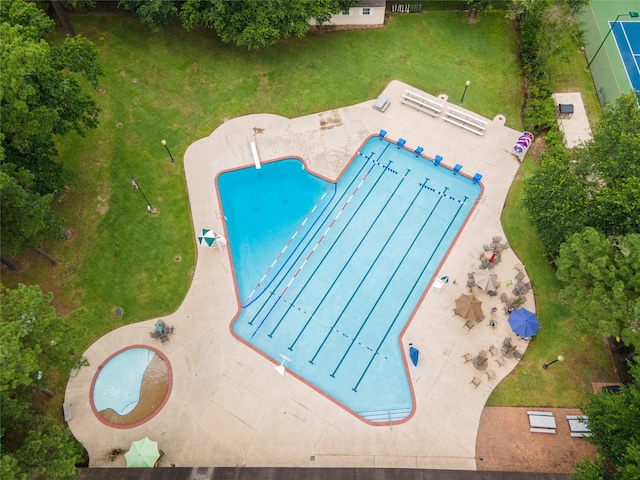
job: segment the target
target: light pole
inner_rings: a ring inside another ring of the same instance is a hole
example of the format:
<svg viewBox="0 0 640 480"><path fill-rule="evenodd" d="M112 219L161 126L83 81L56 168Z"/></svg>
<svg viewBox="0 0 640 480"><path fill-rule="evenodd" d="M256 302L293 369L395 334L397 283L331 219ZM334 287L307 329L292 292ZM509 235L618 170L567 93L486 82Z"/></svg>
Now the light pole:
<svg viewBox="0 0 640 480"><path fill-rule="evenodd" d="M561 362L565 359L564 358L562 355L558 355L557 358L552 361L548 363L543 364L543 369L547 369L549 366L550 365L557 362Z"/></svg>
<svg viewBox="0 0 640 480"><path fill-rule="evenodd" d="M466 94L467 89L471 82L468 79L465 84L465 89L464 87L463 95L462 95L460 103L462 104L464 100L464 98Z"/></svg>
<svg viewBox="0 0 640 480"><path fill-rule="evenodd" d="M638 12L629 12L627 13L619 14L614 21L606 35L593 56L587 65L587 70L595 58L604 44L606 40L611 33L613 29L617 23L619 18L622 16L629 16L632 18L636 18L639 16Z"/></svg>
<svg viewBox="0 0 640 480"><path fill-rule="evenodd" d="M164 146L168 153L170 157L171 161L172 164L173 162L174 164L175 160L172 155L167 145L166 139L165 141L164 138L161 142L163 146Z"/></svg>
<svg viewBox="0 0 640 480"><path fill-rule="evenodd" d="M148 213L154 213L155 211L148 199L144 193L135 180L133 176L129 176L132 184L135 188L136 190L140 191L140 192L147 203L147 209Z"/></svg>

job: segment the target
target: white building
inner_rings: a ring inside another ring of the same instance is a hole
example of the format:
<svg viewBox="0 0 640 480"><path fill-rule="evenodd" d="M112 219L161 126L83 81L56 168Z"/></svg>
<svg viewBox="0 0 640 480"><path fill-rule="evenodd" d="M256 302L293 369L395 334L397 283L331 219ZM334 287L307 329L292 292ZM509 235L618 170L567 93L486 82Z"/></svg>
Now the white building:
<svg viewBox="0 0 640 480"><path fill-rule="evenodd" d="M335 15L327 22L322 26L333 26L346 28L353 27L376 27L384 25L386 5L386 0L363 0L358 4L339 14ZM310 19L309 25L317 25L314 19Z"/></svg>

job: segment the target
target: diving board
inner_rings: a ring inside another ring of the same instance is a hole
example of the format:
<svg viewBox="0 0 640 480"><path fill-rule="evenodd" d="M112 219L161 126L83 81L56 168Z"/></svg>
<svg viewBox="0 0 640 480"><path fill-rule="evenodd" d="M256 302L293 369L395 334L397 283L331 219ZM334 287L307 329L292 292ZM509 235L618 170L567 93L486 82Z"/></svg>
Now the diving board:
<svg viewBox="0 0 640 480"><path fill-rule="evenodd" d="M261 169L261 163L259 158L255 141L249 141L256 169Z"/></svg>

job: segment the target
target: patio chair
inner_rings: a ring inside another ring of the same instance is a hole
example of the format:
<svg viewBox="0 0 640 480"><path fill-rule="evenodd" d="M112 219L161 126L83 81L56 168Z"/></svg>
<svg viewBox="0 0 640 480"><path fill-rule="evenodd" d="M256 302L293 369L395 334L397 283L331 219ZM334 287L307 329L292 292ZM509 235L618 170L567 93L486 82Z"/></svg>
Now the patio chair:
<svg viewBox="0 0 640 480"><path fill-rule="evenodd" d="M494 370L487 370L485 373L487 374L489 382L496 379L496 374Z"/></svg>
<svg viewBox="0 0 640 480"><path fill-rule="evenodd" d="M159 337L162 343L165 343L169 341L169 338L167 334L165 333L164 333Z"/></svg>
<svg viewBox="0 0 640 480"><path fill-rule="evenodd" d="M468 330L469 332L476 324L476 322L475 322L471 320L467 321L465 325L464 325Z"/></svg>
<svg viewBox="0 0 640 480"><path fill-rule="evenodd" d="M484 244L483 247L484 251L486 252L490 250L490 248L488 244Z"/></svg>
<svg viewBox="0 0 640 480"><path fill-rule="evenodd" d="M492 357L498 354L498 349L493 345L492 344L489 348L489 353L491 353Z"/></svg>
<svg viewBox="0 0 640 480"><path fill-rule="evenodd" d="M163 320L159 320L155 323L158 325L164 330L164 329L166 326L165 322Z"/></svg>
<svg viewBox="0 0 640 480"><path fill-rule="evenodd" d="M504 357L501 356L494 359L498 364L500 368L501 367L505 365L506 361L504 358Z"/></svg>
<svg viewBox="0 0 640 480"><path fill-rule="evenodd" d="M484 314L480 314L476 320L475 321L476 323L480 323L485 319L485 315Z"/></svg>
<svg viewBox="0 0 640 480"><path fill-rule="evenodd" d="M502 237L500 236L494 236L492 240L494 242L498 243L502 241Z"/></svg>
<svg viewBox="0 0 640 480"><path fill-rule="evenodd" d="M471 382L468 383L475 385L474 386L474 388L477 388L481 383L481 379L478 377L474 377Z"/></svg>
<svg viewBox="0 0 640 480"><path fill-rule="evenodd" d="M468 275L468 279L474 279L474 273L470 272L466 275Z"/></svg>
<svg viewBox="0 0 640 480"><path fill-rule="evenodd" d="M174 326L165 326L163 330L163 332L167 334L168 335L170 335L174 333Z"/></svg>
<svg viewBox="0 0 640 480"><path fill-rule="evenodd" d="M510 302L509 301L509 298L507 293L502 293L500 297L501 302L506 303Z"/></svg>
<svg viewBox="0 0 640 480"><path fill-rule="evenodd" d="M468 279L466 286L469 288L476 286L475 280L472 278L470 279Z"/></svg>
<svg viewBox="0 0 640 480"><path fill-rule="evenodd" d="M149 333L152 338L161 338L159 337L163 334L157 330L153 330L155 331L149 332Z"/></svg>
<svg viewBox="0 0 640 480"><path fill-rule="evenodd" d="M462 358L464 358L465 362L464 361L465 364L473 360L473 356L469 353L465 353L467 354L462 355Z"/></svg>
<svg viewBox="0 0 640 480"><path fill-rule="evenodd" d="M503 346L507 347L511 347L512 345L512 341L511 337L505 337L503 341Z"/></svg>
<svg viewBox="0 0 640 480"><path fill-rule="evenodd" d="M504 242L502 245L503 250L506 250L510 248L510 246L508 242Z"/></svg>

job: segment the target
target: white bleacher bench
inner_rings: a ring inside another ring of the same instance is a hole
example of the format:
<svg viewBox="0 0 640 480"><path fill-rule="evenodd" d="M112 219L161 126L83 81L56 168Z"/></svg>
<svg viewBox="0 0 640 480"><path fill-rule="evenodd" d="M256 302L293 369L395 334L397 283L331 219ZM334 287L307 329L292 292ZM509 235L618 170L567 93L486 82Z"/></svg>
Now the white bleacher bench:
<svg viewBox="0 0 640 480"><path fill-rule="evenodd" d="M70 420L74 417L73 416L71 408L72 404L67 402L66 402L64 403L63 404L63 408L64 420L68 422Z"/></svg>
<svg viewBox="0 0 640 480"><path fill-rule="evenodd" d="M555 429L535 428L530 428L530 432L535 433L540 433L555 434L556 432L556 430Z"/></svg>
<svg viewBox="0 0 640 480"><path fill-rule="evenodd" d="M442 110L442 105L425 97L410 91L407 89L402 97L401 103L402 103L432 116L438 117Z"/></svg>
<svg viewBox="0 0 640 480"><path fill-rule="evenodd" d="M486 129L488 122L469 115L453 108L449 107L445 113L443 118L446 121L481 136Z"/></svg>
<svg viewBox="0 0 640 480"><path fill-rule="evenodd" d="M529 415L542 416L553 416L553 413L551 412L537 411L527 411L528 416Z"/></svg>
<svg viewBox="0 0 640 480"><path fill-rule="evenodd" d="M384 112L390 104L388 97L384 95L380 95L373 106L373 108L382 112Z"/></svg>

